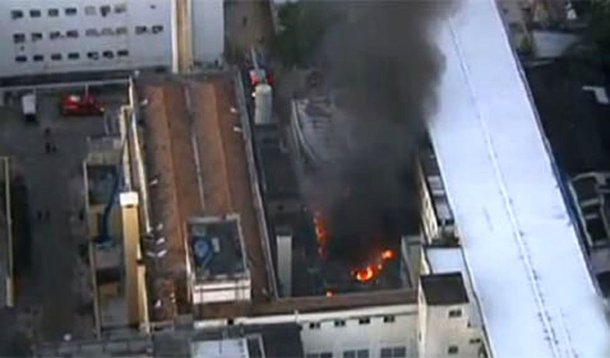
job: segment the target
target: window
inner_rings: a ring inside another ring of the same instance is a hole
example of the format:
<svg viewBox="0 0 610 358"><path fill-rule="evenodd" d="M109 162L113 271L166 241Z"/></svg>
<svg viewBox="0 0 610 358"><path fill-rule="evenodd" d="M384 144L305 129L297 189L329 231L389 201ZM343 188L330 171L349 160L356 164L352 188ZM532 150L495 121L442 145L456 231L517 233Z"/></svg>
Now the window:
<svg viewBox="0 0 610 358"><path fill-rule="evenodd" d="M69 30L66 32L66 36L69 38L78 38L79 35L77 30Z"/></svg>
<svg viewBox="0 0 610 358"><path fill-rule="evenodd" d="M156 25L152 27L152 33L155 34L161 33L163 30L164 29L162 25Z"/></svg>
<svg viewBox="0 0 610 358"><path fill-rule="evenodd" d="M112 36L114 33L113 29L111 28L102 28L100 34L103 36Z"/></svg>
<svg viewBox="0 0 610 358"><path fill-rule="evenodd" d="M402 358L406 357L406 347L404 346L397 346L395 347L390 347L382 348L380 354L381 358Z"/></svg>
<svg viewBox="0 0 610 358"><path fill-rule="evenodd" d="M135 32L137 35L146 33L147 31L147 27L145 26L136 26L135 28Z"/></svg>
<svg viewBox="0 0 610 358"><path fill-rule="evenodd" d="M89 16L96 15L97 11L95 6L86 6L84 9L85 16L86 15L91 15Z"/></svg>
<svg viewBox="0 0 610 358"><path fill-rule="evenodd" d="M117 51L117 56L120 57L128 57L129 55L129 51L124 49L122 50Z"/></svg>
<svg viewBox="0 0 610 358"><path fill-rule="evenodd" d="M395 316L391 315L385 315L387 316L383 316L383 322L386 323L391 323L395 322Z"/></svg>
<svg viewBox="0 0 610 358"><path fill-rule="evenodd" d="M42 62L44 60L44 56L42 55L34 55L33 57L33 61L36 62Z"/></svg>
<svg viewBox="0 0 610 358"><path fill-rule="evenodd" d="M111 51L104 51L102 54L104 58L111 59L115 58L114 57L114 53Z"/></svg>
<svg viewBox="0 0 610 358"><path fill-rule="evenodd" d="M318 322L310 322L309 325L309 329L320 329L320 323Z"/></svg>
<svg viewBox="0 0 610 358"><path fill-rule="evenodd" d="M27 62L27 57L25 56L16 56L15 59L15 61L20 63Z"/></svg>
<svg viewBox="0 0 610 358"><path fill-rule="evenodd" d="M114 7L114 9L115 13L119 14L124 13L127 11L127 4L123 3L119 4L116 4Z"/></svg>
<svg viewBox="0 0 610 358"><path fill-rule="evenodd" d="M57 31L53 31L49 33L49 37L52 41L53 40L57 39L61 37L61 32Z"/></svg>
<svg viewBox="0 0 610 358"><path fill-rule="evenodd" d="M100 6L100 13L103 17L107 16L110 12L111 11L111 7L108 5L103 5L105 6Z"/></svg>
<svg viewBox="0 0 610 358"><path fill-rule="evenodd" d="M37 9L33 9L29 11L30 17L35 18L37 18L41 17L41 10Z"/></svg>
<svg viewBox="0 0 610 358"><path fill-rule="evenodd" d="M62 54L58 53L54 53L53 55L52 53L50 57L52 61L58 61L62 60Z"/></svg>
<svg viewBox="0 0 610 358"><path fill-rule="evenodd" d="M13 34L13 42L16 44L20 43L24 43L26 40L26 35L22 33L15 33L17 34Z"/></svg>
<svg viewBox="0 0 610 358"><path fill-rule="evenodd" d="M128 30L127 31L127 27L121 26L123 27L117 27L115 30L115 35L126 35Z"/></svg>
<svg viewBox="0 0 610 358"><path fill-rule="evenodd" d="M332 358L333 356L332 352L321 352L319 353L308 353L306 354L306 358Z"/></svg>
<svg viewBox="0 0 610 358"><path fill-rule="evenodd" d="M369 353L368 349L362 349L360 350L352 350L344 351L343 354L343 358L367 358L369 357Z"/></svg>
<svg viewBox="0 0 610 358"><path fill-rule="evenodd" d="M95 51L92 51L87 53L87 57L88 59L97 60L99 59L99 53Z"/></svg>
<svg viewBox="0 0 610 358"><path fill-rule="evenodd" d="M70 60L78 60L80 58L80 54L75 52L73 53L69 53L67 57Z"/></svg>
<svg viewBox="0 0 610 358"><path fill-rule="evenodd" d="M481 339L479 338L473 338L469 340L469 343L472 344L477 344L481 343Z"/></svg>
<svg viewBox="0 0 610 358"><path fill-rule="evenodd" d="M334 322L334 326L337 327L344 327L346 323L345 320L335 320Z"/></svg>
<svg viewBox="0 0 610 358"><path fill-rule="evenodd" d="M59 10L55 8L51 8L53 9L48 9L48 16L51 17L58 17L59 15Z"/></svg>
<svg viewBox="0 0 610 358"><path fill-rule="evenodd" d="M360 318L359 320L359 324L361 325L370 324L370 318L366 317L364 318Z"/></svg>
<svg viewBox="0 0 610 358"><path fill-rule="evenodd" d="M18 19L23 18L24 14L23 15L23 11L19 10L12 10L11 13L11 18L14 19Z"/></svg>
<svg viewBox="0 0 610 358"><path fill-rule="evenodd" d="M64 9L65 15L72 16L76 15L77 13L77 9L72 7L73 8L66 8Z"/></svg>
<svg viewBox="0 0 610 358"><path fill-rule="evenodd" d="M88 29L85 31L85 35L89 37L95 37L99 36L98 30L96 29Z"/></svg>
<svg viewBox="0 0 610 358"><path fill-rule="evenodd" d="M32 42L35 42L43 39L43 34L39 32L33 32L35 33L31 33L31 38Z"/></svg>
<svg viewBox="0 0 610 358"><path fill-rule="evenodd" d="M454 309L449 311L449 316L450 318L454 318L461 317L462 315L462 310L460 309Z"/></svg>
<svg viewBox="0 0 610 358"><path fill-rule="evenodd" d="M450 346L449 346L447 351L449 355L457 354L459 351L458 346L452 345Z"/></svg>

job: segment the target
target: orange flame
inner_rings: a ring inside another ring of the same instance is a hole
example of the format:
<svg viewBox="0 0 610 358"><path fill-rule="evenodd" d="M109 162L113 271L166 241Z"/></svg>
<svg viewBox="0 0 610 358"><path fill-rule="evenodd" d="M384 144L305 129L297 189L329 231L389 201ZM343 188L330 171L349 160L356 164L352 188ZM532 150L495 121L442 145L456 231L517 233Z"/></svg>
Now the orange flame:
<svg viewBox="0 0 610 358"><path fill-rule="evenodd" d="M362 269L356 270L353 273L354 277L360 282L368 282L376 279L380 272L384 269L386 261L393 260L396 256L395 252L389 249L381 252L378 258L374 263L369 265Z"/></svg>
<svg viewBox="0 0 610 358"><path fill-rule="evenodd" d="M327 250L326 249L328 241L328 232L326 227L326 223L320 211L315 211L313 216L313 220L315 228L316 235L319 246L318 253L322 258L326 258L327 254Z"/></svg>

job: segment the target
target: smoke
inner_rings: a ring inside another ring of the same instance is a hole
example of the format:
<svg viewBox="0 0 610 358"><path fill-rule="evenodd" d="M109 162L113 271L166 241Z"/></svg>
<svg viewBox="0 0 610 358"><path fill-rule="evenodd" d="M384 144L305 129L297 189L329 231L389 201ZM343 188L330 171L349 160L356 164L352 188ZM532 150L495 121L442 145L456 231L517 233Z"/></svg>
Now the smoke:
<svg viewBox="0 0 610 358"><path fill-rule="evenodd" d="M307 178L306 192L327 217L331 239L329 257L359 264L367 259L371 252L395 244L402 233L418 230L419 197L415 188L414 161L425 130L426 122L435 109L436 88L444 68L444 58L431 39L438 24L448 15L454 4L449 1L394 1L337 1L324 3L328 10L338 14L332 26L327 30L317 56L317 61L324 77L338 93L338 105L347 116L340 133L349 137L349 150L340 154L338 161L318 169L315 174Z"/></svg>

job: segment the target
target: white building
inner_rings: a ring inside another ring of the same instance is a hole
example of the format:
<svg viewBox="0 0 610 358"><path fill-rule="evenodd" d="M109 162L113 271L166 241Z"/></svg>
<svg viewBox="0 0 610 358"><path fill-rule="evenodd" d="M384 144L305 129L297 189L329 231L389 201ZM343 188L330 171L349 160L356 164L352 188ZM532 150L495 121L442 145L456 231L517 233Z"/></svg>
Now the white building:
<svg viewBox="0 0 610 358"><path fill-rule="evenodd" d="M81 0L77 1L59 0L4 0L0 4L0 77L79 72L126 70L137 68L177 68L179 50L187 53L189 65L206 65L221 61L224 41L223 0ZM190 49L185 50L177 46L179 34L190 40ZM186 16L180 17L177 10L182 4L187 10ZM191 20L182 21L184 17Z"/></svg>

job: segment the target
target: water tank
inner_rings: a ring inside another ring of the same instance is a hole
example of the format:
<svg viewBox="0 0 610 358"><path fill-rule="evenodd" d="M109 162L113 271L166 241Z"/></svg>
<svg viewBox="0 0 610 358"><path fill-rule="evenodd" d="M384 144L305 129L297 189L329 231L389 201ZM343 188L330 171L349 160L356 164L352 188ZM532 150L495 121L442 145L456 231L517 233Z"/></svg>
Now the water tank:
<svg viewBox="0 0 610 358"><path fill-rule="evenodd" d="M273 122L272 115L272 87L267 84L260 84L255 87L255 110L254 121L256 125L265 124L269 124Z"/></svg>

